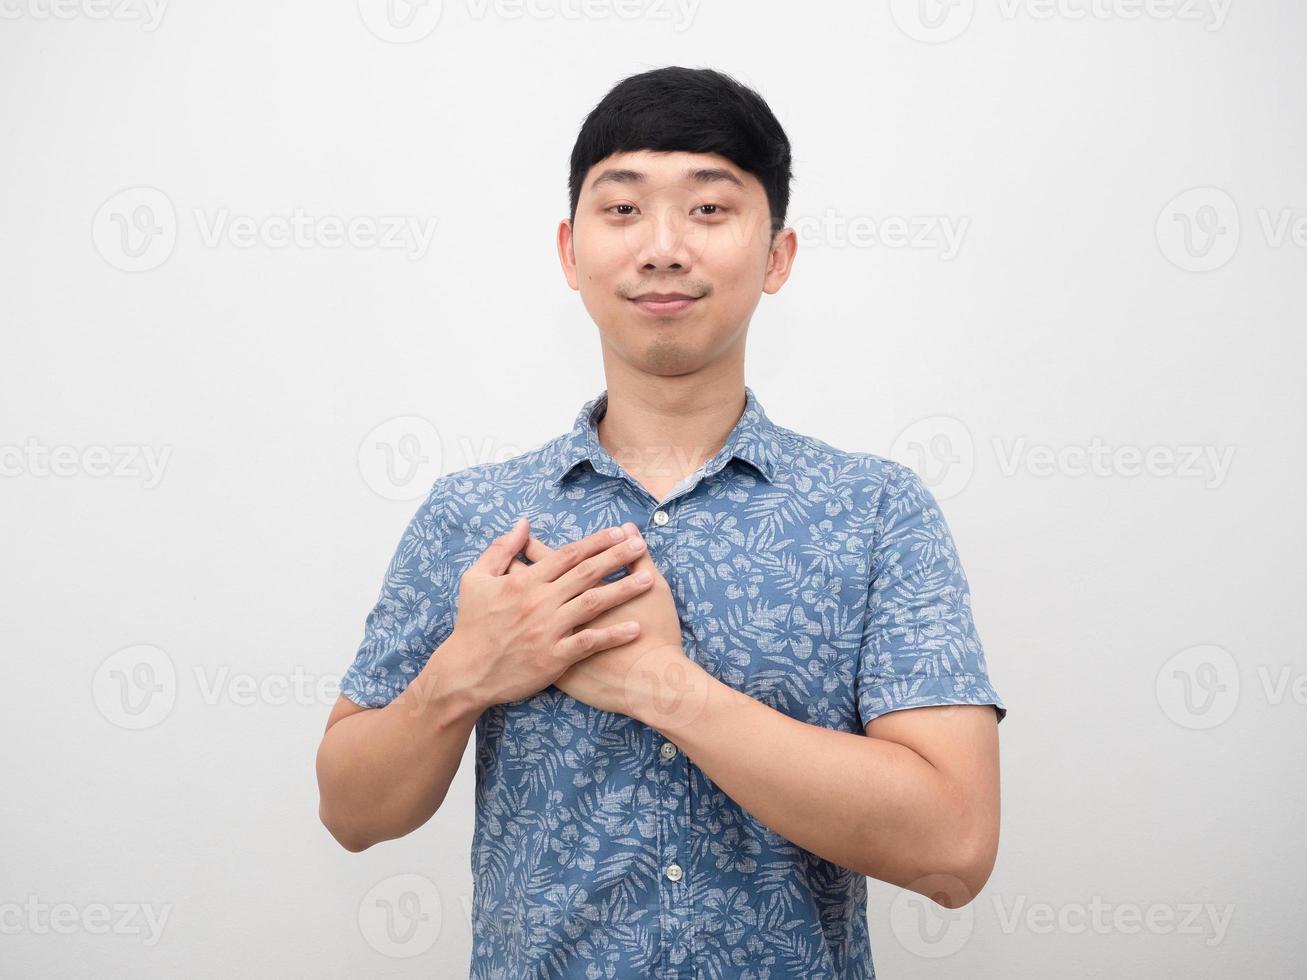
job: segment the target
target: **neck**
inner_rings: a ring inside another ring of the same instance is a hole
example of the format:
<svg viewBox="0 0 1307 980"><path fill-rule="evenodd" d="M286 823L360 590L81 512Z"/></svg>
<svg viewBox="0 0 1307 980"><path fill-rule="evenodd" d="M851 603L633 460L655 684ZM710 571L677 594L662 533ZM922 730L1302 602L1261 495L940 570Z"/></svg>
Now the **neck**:
<svg viewBox="0 0 1307 980"><path fill-rule="evenodd" d="M718 452L741 417L745 404L743 367L738 371L712 379L699 373L670 377L609 372L607 408L597 427L599 442L631 476L656 485L673 484L693 472Z"/></svg>

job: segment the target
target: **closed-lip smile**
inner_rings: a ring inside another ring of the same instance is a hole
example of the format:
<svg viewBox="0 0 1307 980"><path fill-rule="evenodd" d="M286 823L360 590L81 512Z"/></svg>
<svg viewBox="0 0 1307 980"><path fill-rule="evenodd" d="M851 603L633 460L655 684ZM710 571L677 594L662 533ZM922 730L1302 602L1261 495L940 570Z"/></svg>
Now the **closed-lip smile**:
<svg viewBox="0 0 1307 980"><path fill-rule="evenodd" d="M643 310L652 314L663 315L673 314L689 308L699 297L677 292L649 292L633 297L632 301Z"/></svg>

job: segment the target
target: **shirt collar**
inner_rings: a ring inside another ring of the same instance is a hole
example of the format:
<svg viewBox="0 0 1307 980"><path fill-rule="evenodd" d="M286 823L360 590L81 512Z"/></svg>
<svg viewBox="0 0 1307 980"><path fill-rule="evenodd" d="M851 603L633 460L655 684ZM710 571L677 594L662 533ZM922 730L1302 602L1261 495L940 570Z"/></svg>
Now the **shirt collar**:
<svg viewBox="0 0 1307 980"><path fill-rule="evenodd" d="M704 476L712 475L723 467L731 458L738 458L752 465L769 483L774 481L777 465L781 458L780 439L777 427L768 417L752 389L745 385L746 404L741 416L716 455L704 465ZM546 463L551 485L557 485L580 463L588 460L596 471L611 476L619 476L619 465L602 446L597 435L597 424L606 410L608 393L606 389L585 403L577 414L572 429L560 439Z"/></svg>

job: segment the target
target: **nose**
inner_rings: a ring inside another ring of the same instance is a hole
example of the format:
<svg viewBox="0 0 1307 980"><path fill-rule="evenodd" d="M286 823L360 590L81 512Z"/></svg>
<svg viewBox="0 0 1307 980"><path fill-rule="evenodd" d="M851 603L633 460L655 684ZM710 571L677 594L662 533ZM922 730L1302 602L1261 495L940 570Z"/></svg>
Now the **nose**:
<svg viewBox="0 0 1307 980"><path fill-rule="evenodd" d="M645 207L639 221L629 224L626 230L627 244L632 256L644 271L667 270L682 270L692 266L703 245L696 240L692 224L676 205Z"/></svg>

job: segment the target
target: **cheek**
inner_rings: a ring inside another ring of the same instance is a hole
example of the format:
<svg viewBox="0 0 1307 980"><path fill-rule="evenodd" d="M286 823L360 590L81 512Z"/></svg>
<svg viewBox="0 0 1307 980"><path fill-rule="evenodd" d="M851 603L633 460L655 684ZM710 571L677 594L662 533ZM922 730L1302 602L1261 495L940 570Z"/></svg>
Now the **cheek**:
<svg viewBox="0 0 1307 980"><path fill-rule="evenodd" d="M582 245L578 245L575 251L578 274L583 281L593 284L613 281L619 276L622 253L618 251L620 244L597 241L592 236Z"/></svg>
<svg viewBox="0 0 1307 980"><path fill-rule="evenodd" d="M764 275L752 258L744 260L737 249L719 261L714 261L713 256L706 255L695 271L701 272L706 279L713 284L714 298L724 305L737 304L759 289Z"/></svg>

